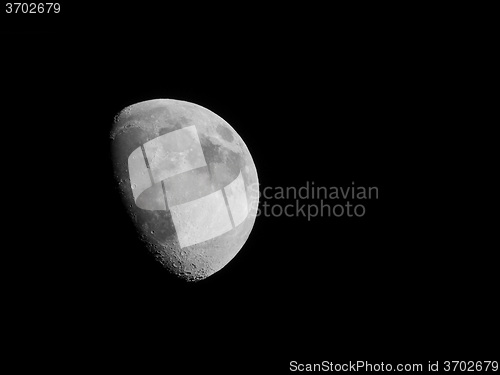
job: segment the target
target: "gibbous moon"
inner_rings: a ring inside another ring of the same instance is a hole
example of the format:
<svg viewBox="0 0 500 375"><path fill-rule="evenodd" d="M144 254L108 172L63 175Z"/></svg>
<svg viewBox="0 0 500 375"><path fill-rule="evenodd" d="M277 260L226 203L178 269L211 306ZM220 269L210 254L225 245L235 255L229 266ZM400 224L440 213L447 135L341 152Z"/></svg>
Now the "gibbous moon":
<svg viewBox="0 0 500 375"><path fill-rule="evenodd" d="M144 243L170 272L188 281L201 280L215 273L228 264L244 245L254 225L258 203L258 180L256 168L247 147L241 138L227 122L211 111L199 105L185 101L166 99L157 99L138 103L125 108L116 116L111 132L114 172L119 184L121 194L128 213Z"/></svg>

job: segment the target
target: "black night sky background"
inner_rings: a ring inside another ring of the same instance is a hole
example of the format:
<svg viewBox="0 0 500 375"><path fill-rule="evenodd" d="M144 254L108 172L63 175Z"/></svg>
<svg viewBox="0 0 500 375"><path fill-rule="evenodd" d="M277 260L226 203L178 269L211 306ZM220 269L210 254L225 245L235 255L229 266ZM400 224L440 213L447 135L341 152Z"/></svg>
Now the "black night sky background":
<svg viewBox="0 0 500 375"><path fill-rule="evenodd" d="M246 370L286 374L290 361L343 361L347 358L424 358L424 363L457 344L466 330L472 337L466 345L485 345L483 337L493 316L493 253L474 236L456 237L460 230L447 216L454 199L442 194L453 168L441 161L456 151L448 148L444 112L457 110L444 92L453 88L448 57L450 43L441 43L436 33L430 37L404 17L389 23L376 21L359 9L344 17L342 12L295 9L229 10L225 15L211 16L203 8L193 13L169 9L108 9L101 12L69 6L63 17L4 23L2 38L7 117L11 123L5 135L17 144L15 153L29 171L29 178L18 168L12 172L32 206L22 214L33 229L17 236L21 269L7 294L14 299L14 314L39 345L54 336L58 344L49 347L57 362L97 369L96 359L109 369L137 360L143 366L162 364L164 373L173 367L239 372ZM204 281L189 284L170 276L142 245L123 208L111 168L109 131L115 114L128 105L155 98L179 99L202 105L224 118L245 141L255 162L261 187L299 187L312 182L317 186L377 186L379 199L360 201L367 209L364 217L258 217L247 243L227 266Z"/></svg>

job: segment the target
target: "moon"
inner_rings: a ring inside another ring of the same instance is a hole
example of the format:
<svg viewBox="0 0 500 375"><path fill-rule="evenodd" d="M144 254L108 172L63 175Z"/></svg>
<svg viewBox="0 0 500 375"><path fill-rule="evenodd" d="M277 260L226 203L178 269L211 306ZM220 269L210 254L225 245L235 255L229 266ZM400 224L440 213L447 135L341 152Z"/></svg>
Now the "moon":
<svg viewBox="0 0 500 375"><path fill-rule="evenodd" d="M220 270L232 260L247 241L255 221L259 196L257 171L249 150L241 138L227 122L215 113L199 105L185 101L169 99L155 99L131 105L116 115L110 132L113 169L124 205L142 241L168 271L187 281L200 281Z"/></svg>

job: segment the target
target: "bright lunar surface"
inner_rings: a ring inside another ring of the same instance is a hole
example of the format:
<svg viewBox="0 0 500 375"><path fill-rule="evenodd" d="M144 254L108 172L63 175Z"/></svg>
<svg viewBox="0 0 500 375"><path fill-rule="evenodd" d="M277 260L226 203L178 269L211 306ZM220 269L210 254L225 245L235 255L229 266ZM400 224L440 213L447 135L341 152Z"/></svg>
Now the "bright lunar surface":
<svg viewBox="0 0 500 375"><path fill-rule="evenodd" d="M124 109L116 117L111 133L114 170L125 205L142 239L165 267L176 275L189 281L201 280L220 270L235 256L245 243L254 225L258 203L258 178L254 163L244 142L231 126L219 116L204 107L186 101L158 99L138 103Z"/></svg>

